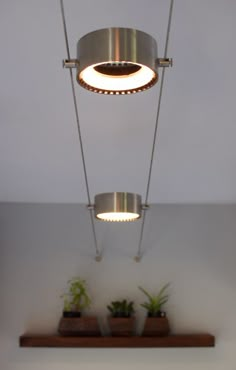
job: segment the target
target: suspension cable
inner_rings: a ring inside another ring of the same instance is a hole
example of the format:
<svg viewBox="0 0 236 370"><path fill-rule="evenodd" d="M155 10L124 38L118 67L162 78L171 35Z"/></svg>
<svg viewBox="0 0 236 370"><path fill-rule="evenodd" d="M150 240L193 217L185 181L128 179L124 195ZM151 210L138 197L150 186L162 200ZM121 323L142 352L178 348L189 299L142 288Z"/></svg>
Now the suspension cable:
<svg viewBox="0 0 236 370"><path fill-rule="evenodd" d="M77 125L77 129L79 138L81 153L83 169L85 181L86 190L87 194L88 204L91 205L91 200L88 182L87 170L86 168L84 151L83 146L82 136L79 118L78 109L75 90L74 82L73 78L72 69L69 69L71 85L72 90L73 100L75 111L76 121ZM67 29L65 17L65 13L63 0L60 0L61 15L62 17L64 35L68 60L70 60L70 51L69 46ZM93 210L89 208L93 234L94 242L96 253L96 260L100 260L100 255L96 236L94 220L93 215Z"/></svg>
<svg viewBox="0 0 236 370"><path fill-rule="evenodd" d="M157 109L156 120L153 139L153 140L150 163L148 177L146 192L145 201L146 206L148 203L148 199L150 187L154 156L155 148L156 144L157 132L159 121L160 109L162 97L164 80L165 74L165 68L162 69L162 70L159 96ZM170 5L169 12L167 29L165 46L164 53L164 58L167 58L167 54L169 42L169 39L171 24L173 10L173 6L174 0L170 0ZM145 217L146 209L143 210L143 215L141 229L139 242L138 246L138 250L137 254L135 258L136 261L140 261L141 257L141 249L143 237L143 233L145 221Z"/></svg>

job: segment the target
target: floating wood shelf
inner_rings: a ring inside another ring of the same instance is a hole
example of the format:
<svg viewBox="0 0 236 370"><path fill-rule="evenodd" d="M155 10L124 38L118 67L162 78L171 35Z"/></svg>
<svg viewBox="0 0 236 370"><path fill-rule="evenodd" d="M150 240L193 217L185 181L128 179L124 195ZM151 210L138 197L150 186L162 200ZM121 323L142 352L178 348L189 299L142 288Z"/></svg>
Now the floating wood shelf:
<svg viewBox="0 0 236 370"><path fill-rule="evenodd" d="M207 334L187 334L171 335L163 337L144 337L140 336L124 337L111 337L107 336L101 337L71 337L55 335L30 335L24 334L19 339L19 343L20 347L59 347L104 348L129 348L173 347L213 347L215 344L215 339L213 335Z"/></svg>

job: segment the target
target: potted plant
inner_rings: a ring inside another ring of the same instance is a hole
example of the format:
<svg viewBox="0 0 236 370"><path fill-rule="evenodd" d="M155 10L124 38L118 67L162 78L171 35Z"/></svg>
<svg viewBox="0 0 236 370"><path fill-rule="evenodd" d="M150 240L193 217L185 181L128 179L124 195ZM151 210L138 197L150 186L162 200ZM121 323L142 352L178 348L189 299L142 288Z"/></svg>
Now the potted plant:
<svg viewBox="0 0 236 370"><path fill-rule="evenodd" d="M64 335L75 336L95 336L100 335L100 331L96 317L87 316L83 316L83 311L88 308L89 308L91 304L91 300L87 292L86 281L78 277L75 277L68 281L69 288L67 293L62 296L64 301L63 316L60 321L58 330L60 334Z"/></svg>
<svg viewBox="0 0 236 370"><path fill-rule="evenodd" d="M73 278L68 281L69 289L67 293L66 293L62 296L64 300L63 317L80 317L83 310L90 307L91 303L91 300L87 292L86 281L76 277L74 278Z"/></svg>
<svg viewBox="0 0 236 370"><path fill-rule="evenodd" d="M147 310L147 318L146 318L143 332L143 336L164 336L168 335L169 331L169 324L168 320L166 316L166 312L162 310L163 305L167 302L169 297L166 293L169 283L166 283L160 290L156 295L153 295L143 288L139 286L139 289L144 293L148 300L140 305Z"/></svg>
<svg viewBox="0 0 236 370"><path fill-rule="evenodd" d="M109 325L111 331L111 335L114 336L129 336L133 335L135 320L136 319L132 316L134 313L134 306L133 308L134 303L132 301L128 302L125 298L124 300L118 301L114 301L109 305L107 307L111 315L108 319Z"/></svg>

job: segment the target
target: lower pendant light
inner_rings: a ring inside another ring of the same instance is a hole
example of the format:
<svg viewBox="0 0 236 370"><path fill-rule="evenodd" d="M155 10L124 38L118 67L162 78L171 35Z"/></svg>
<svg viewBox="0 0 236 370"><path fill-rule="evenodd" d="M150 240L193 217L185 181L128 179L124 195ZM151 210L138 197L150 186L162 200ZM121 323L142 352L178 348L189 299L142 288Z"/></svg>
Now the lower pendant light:
<svg viewBox="0 0 236 370"><path fill-rule="evenodd" d="M78 83L87 90L98 93L115 95L136 93L147 89L153 86L158 80L158 67L167 67L173 64L171 59L158 59L157 54L157 44L154 38L145 32L128 28L105 28L88 33L79 40L77 44L77 59L65 60L63 65L68 68L77 68L76 74Z"/></svg>
<svg viewBox="0 0 236 370"><path fill-rule="evenodd" d="M110 193L102 193L95 196L94 212L96 218L103 221L113 221L115 222L134 221L140 218L142 210L141 200L141 196L137 194L124 192L112 192Z"/></svg>

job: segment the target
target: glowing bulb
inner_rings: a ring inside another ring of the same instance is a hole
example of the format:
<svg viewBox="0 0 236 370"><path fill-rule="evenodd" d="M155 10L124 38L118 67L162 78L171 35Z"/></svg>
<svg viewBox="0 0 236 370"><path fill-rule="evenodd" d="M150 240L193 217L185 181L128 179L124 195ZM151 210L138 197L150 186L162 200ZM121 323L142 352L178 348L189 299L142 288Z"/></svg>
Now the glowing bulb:
<svg viewBox="0 0 236 370"><path fill-rule="evenodd" d="M106 74L105 67L102 73L97 70L100 66L99 64L95 64L86 68L79 73L78 80L82 85L87 85L88 87L92 87L95 93L97 88L104 91L102 92L116 92L116 94L123 94L131 91L132 92L141 91L143 87L147 88L152 86L156 82L158 75L152 69L146 66L139 64L128 63L128 65L134 66L135 73L126 73L125 66L124 67L124 74L122 74L122 68L123 64L119 63L120 72L119 75L113 74L112 73ZM109 62L105 63L109 65ZM115 65L115 63L112 64Z"/></svg>
<svg viewBox="0 0 236 370"><path fill-rule="evenodd" d="M109 212L107 213L103 213L97 214L97 218L104 221L110 221L119 222L132 221L137 220L140 216L140 215L136 213L120 212Z"/></svg>

